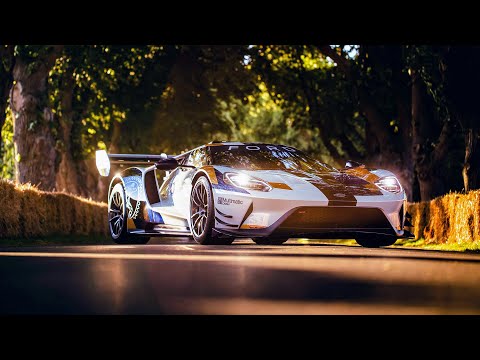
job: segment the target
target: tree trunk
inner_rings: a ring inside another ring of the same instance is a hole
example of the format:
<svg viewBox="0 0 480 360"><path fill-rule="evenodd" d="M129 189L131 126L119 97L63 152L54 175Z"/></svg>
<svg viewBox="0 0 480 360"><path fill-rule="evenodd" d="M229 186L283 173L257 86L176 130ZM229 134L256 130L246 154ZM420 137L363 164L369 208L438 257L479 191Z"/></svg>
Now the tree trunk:
<svg viewBox="0 0 480 360"><path fill-rule="evenodd" d="M463 177L464 184L464 188L466 192L472 190L480 188L480 179L479 175L480 165L480 128L471 128L466 131L465 137L465 157L463 169L462 173Z"/></svg>
<svg viewBox="0 0 480 360"><path fill-rule="evenodd" d="M403 147L401 150L402 166L398 176L406 192L408 201L414 201L413 195L414 171L414 164L412 158L412 124L410 103L406 104L403 98L397 94L396 99L396 103L398 115L399 128L401 133L402 140L401 142Z"/></svg>
<svg viewBox="0 0 480 360"><path fill-rule="evenodd" d="M360 87L356 90L358 91L359 106L360 112L364 114L368 121L372 130L376 135L380 147L381 153L390 159L398 158L398 154L395 150L393 141L390 133L388 120L385 117L374 104L374 101L368 93L366 89Z"/></svg>
<svg viewBox="0 0 480 360"><path fill-rule="evenodd" d="M110 145L108 151L110 153L118 153L119 151L119 143L121 135L121 123L117 121L113 121L113 128L111 140Z"/></svg>
<svg viewBox="0 0 480 360"><path fill-rule="evenodd" d="M0 45L0 150L2 147L2 138L1 133L6 117L6 111L8 104L8 99L10 90L12 86L13 80L13 76L12 72L14 63L13 45Z"/></svg>
<svg viewBox="0 0 480 360"><path fill-rule="evenodd" d="M55 186L55 171L56 159L55 140L50 129L53 125L53 114L48 105L48 93L47 88L49 72L53 66L63 47L54 45L50 48L45 55L41 56L34 61L29 62L22 58L17 58L13 71L14 84L11 91L11 108L14 114L14 139L16 158L16 178L18 182L23 183L29 182L44 190L53 190Z"/></svg>
<svg viewBox="0 0 480 360"><path fill-rule="evenodd" d="M76 165L73 159L71 140L71 134L73 122L73 112L72 108L74 85L73 74L68 70L64 75L61 88L61 114L59 118L60 130L60 136L63 144L62 151L59 155L61 157L56 178L56 190L68 192L76 194L80 194L78 182L78 174Z"/></svg>
<svg viewBox="0 0 480 360"><path fill-rule="evenodd" d="M411 74L412 80L412 133L413 137L412 148L412 154L414 162L414 167L419 184L420 192L420 200L425 201L433 198L432 174L434 165L430 161L423 135L424 132L421 127L429 120L425 117L423 106L424 106L423 99L425 90L420 76L413 69Z"/></svg>
<svg viewBox="0 0 480 360"><path fill-rule="evenodd" d="M412 147L414 167L419 185L421 201L427 201L437 196L444 194L445 190L445 183L442 173L443 163L447 154L448 148L448 140L451 134L452 129L451 122L445 119L438 140L434 143L431 137L435 132L433 116L429 110L430 103L428 103L426 88L422 80L416 71L412 70L412 132L413 136Z"/></svg>

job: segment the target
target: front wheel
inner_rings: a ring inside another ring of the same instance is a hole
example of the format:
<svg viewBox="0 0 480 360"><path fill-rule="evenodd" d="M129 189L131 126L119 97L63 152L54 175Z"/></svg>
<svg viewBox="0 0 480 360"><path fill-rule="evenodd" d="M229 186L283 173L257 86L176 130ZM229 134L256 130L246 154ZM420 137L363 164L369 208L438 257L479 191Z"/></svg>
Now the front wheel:
<svg viewBox="0 0 480 360"><path fill-rule="evenodd" d="M209 181L205 176L200 176L193 186L190 199L190 226L193 237L197 243L205 245L228 245L232 243L234 239L232 238L223 238L213 235L214 219L214 206L213 195Z"/></svg>
<svg viewBox="0 0 480 360"><path fill-rule="evenodd" d="M397 238L393 236L386 236L371 234L373 235L362 235L355 238L356 242L363 247L372 248L384 247L392 245L396 242Z"/></svg>
<svg viewBox="0 0 480 360"><path fill-rule="evenodd" d="M280 245L286 242L289 238L254 238L252 239L256 244L261 245Z"/></svg>

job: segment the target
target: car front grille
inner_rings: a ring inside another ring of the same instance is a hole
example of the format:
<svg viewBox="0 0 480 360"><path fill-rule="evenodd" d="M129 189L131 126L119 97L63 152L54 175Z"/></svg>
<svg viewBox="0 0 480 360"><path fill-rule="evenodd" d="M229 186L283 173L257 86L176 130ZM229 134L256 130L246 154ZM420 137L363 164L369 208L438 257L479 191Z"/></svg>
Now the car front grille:
<svg viewBox="0 0 480 360"><path fill-rule="evenodd" d="M357 229L392 229L391 225L381 210L376 208L348 207L338 207L331 206L327 207L301 207L297 209L280 225L280 229Z"/></svg>

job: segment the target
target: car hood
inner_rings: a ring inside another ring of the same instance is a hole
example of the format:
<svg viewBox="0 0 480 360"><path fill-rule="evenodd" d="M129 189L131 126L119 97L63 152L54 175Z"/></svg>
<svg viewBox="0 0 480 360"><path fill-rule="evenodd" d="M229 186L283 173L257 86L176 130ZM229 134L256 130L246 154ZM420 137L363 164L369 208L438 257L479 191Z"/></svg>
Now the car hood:
<svg viewBox="0 0 480 360"><path fill-rule="evenodd" d="M382 195L382 191L372 182L372 177L368 177L370 182L361 177L347 172L339 171L308 172L300 171L266 170L240 170L221 166L218 170L223 173L227 171L246 173L247 174L265 181L269 183L274 187L282 188L282 184L286 184L293 190L300 191L304 190L306 191L311 190L312 185L316 187L324 193L331 193L340 196L345 195L345 197L354 195L361 196L365 196ZM366 170L367 174L372 174Z"/></svg>

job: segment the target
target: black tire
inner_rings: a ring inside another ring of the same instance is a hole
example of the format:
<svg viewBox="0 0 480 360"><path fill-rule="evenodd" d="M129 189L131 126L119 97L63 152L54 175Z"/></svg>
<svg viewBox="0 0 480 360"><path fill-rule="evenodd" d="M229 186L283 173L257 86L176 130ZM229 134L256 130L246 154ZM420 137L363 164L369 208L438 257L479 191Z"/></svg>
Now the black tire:
<svg viewBox="0 0 480 360"><path fill-rule="evenodd" d="M127 229L127 220L128 216L127 214L125 190L122 183L118 183L113 188L110 195L108 203L108 219L110 235L113 241L118 244L146 244L150 239L149 237L133 236L135 237L129 235Z"/></svg>
<svg viewBox="0 0 480 360"><path fill-rule="evenodd" d="M190 223L193 239L198 243L204 245L228 245L233 242L234 238L223 238L214 235L213 230L215 221L214 216L214 203L212 190L208 179L204 176L200 176L193 185L190 197Z"/></svg>
<svg viewBox="0 0 480 360"><path fill-rule="evenodd" d="M396 242L397 238L393 236L386 236L371 234L373 235L365 235L357 236L355 239L357 243L363 247L372 248L384 247L392 245Z"/></svg>
<svg viewBox="0 0 480 360"><path fill-rule="evenodd" d="M266 238L254 238L252 239L256 244L261 245L280 245L286 242L289 238L268 238L264 237Z"/></svg>

